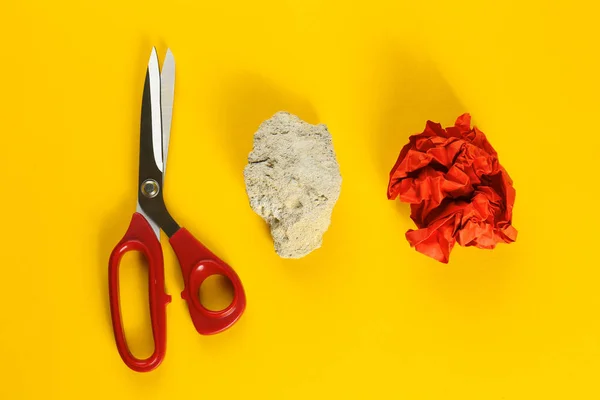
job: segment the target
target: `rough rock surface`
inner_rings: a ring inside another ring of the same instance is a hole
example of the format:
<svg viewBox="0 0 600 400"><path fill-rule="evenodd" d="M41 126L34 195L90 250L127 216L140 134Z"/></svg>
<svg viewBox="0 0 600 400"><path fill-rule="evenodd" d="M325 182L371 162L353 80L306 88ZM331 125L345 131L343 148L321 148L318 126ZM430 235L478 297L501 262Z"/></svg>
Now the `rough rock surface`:
<svg viewBox="0 0 600 400"><path fill-rule="evenodd" d="M332 137L324 124L312 125L287 112L279 112L262 123L254 136L254 146L248 157L248 163L244 171L245 184L251 207L258 214L269 224L277 254L284 258L300 258L321 247L323 235L329 227L333 208L339 197L342 180L332 144Z"/></svg>

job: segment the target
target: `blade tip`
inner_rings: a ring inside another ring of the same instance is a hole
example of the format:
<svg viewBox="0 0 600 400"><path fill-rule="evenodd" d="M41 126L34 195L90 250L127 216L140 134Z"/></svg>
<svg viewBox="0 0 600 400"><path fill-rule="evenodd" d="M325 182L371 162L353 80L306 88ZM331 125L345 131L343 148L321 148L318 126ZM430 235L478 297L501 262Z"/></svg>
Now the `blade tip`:
<svg viewBox="0 0 600 400"><path fill-rule="evenodd" d="M168 48L166 52L166 58L164 59L170 59L174 60L174 57L172 52L170 48Z"/></svg>
<svg viewBox="0 0 600 400"><path fill-rule="evenodd" d="M158 57L157 52L155 47L152 47L151 53L148 64L149 68L155 69L153 68L158 68Z"/></svg>

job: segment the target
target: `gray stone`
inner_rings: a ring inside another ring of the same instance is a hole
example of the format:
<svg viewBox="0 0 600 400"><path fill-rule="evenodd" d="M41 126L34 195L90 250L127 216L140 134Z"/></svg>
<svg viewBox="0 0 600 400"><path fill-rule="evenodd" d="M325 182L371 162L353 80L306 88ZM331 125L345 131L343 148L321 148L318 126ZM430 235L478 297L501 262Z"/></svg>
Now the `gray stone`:
<svg viewBox="0 0 600 400"><path fill-rule="evenodd" d="M332 143L332 138L325 124L312 125L287 112L279 112L262 123L254 136L253 149L248 157L248 163L244 170L244 177L251 208L267 222L270 228L276 252L283 258L300 258L321 247L323 235L329 227L333 208L339 198L342 180Z"/></svg>

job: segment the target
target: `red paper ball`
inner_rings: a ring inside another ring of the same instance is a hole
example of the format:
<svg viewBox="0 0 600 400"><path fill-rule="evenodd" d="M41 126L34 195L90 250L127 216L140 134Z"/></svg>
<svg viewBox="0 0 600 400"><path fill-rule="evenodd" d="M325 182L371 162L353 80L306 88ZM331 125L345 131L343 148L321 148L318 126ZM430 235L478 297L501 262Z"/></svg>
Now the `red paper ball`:
<svg viewBox="0 0 600 400"><path fill-rule="evenodd" d="M422 133L411 136L408 144L404 146L390 174L388 189L388 199L399 199L411 205L411 218L419 229L407 231L406 238L416 250L441 262L448 263L450 252L457 241L460 246L473 246L485 249L492 249L499 243L510 243L516 241L517 231L512 225L512 211L515 199L515 190L511 179L506 171L499 163L497 154L484 135L477 127L471 128L471 116L465 113L457 119L454 126L444 129L440 124L428 121Z"/></svg>

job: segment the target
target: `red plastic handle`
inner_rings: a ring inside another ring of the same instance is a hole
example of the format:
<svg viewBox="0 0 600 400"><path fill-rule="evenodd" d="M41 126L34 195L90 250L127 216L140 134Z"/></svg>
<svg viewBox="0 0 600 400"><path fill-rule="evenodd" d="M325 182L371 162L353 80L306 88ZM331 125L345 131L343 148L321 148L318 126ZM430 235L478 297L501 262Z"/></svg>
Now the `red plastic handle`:
<svg viewBox="0 0 600 400"><path fill-rule="evenodd" d="M128 229L122 240L118 243L111 254L109 261L109 292L111 315L115 339L118 351L125 364L134 371L141 372L148 372L158 367L164 358L166 350L166 306L171 301L171 297L165 293L163 257L160 243L147 220L140 214L136 212L133 216ZM141 360L132 355L127 345L122 324L119 300L119 266L123 255L130 251L140 251L145 257L149 264L149 299L154 345L154 353L146 359Z"/></svg>
<svg viewBox="0 0 600 400"><path fill-rule="evenodd" d="M235 271L211 252L188 232L185 228L181 228L169 239L181 267L184 283L184 289L180 296L187 302L191 318L198 333L205 335L215 334L227 329L239 319L245 310L246 302L244 290L241 282ZM234 293L232 303L224 309L219 311L213 311L206 309L199 301L199 290L203 281L210 276L216 274L223 275L229 279L233 286Z"/></svg>

